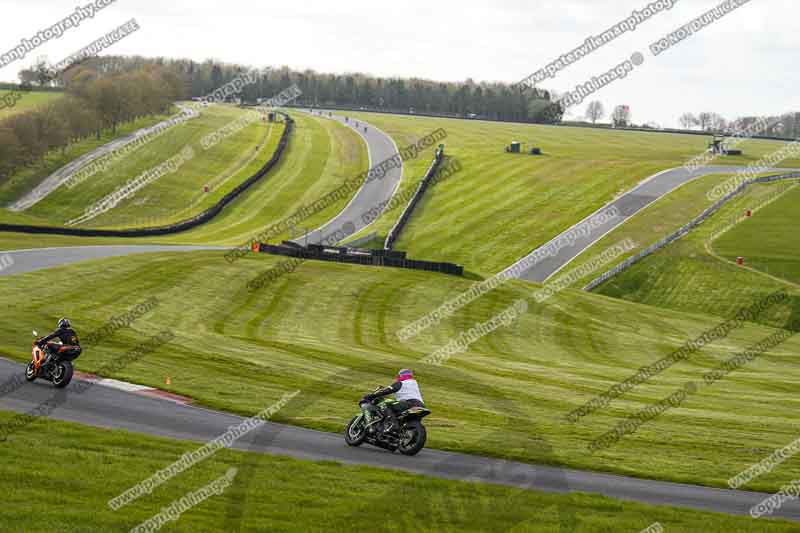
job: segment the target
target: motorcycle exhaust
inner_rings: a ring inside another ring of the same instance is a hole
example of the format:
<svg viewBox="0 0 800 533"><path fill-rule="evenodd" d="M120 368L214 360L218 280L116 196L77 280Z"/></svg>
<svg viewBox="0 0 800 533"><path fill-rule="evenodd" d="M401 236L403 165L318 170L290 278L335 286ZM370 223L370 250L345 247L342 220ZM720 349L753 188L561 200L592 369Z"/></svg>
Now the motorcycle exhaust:
<svg viewBox="0 0 800 533"><path fill-rule="evenodd" d="M376 439L372 439L367 441L374 446L385 449L389 451L393 452L397 450L397 446L389 443L382 440Z"/></svg>

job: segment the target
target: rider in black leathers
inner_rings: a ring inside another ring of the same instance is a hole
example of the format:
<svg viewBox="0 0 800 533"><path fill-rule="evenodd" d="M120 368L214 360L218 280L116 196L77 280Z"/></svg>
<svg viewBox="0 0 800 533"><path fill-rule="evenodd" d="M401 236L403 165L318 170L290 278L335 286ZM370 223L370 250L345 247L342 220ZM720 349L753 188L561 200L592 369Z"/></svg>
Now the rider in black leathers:
<svg viewBox="0 0 800 533"><path fill-rule="evenodd" d="M57 329L50 334L37 340L37 344L44 349L47 356L44 364L47 365L53 357L59 353L81 351L80 342L76 331L72 329L70 321L65 317L59 320ZM57 338L60 340L60 343L50 342Z"/></svg>

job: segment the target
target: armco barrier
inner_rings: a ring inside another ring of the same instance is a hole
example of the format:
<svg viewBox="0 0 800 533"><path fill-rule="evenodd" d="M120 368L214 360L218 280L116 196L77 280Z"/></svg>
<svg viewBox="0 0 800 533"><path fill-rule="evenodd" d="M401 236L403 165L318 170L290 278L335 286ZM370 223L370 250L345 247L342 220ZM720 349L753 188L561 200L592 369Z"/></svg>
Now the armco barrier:
<svg viewBox="0 0 800 533"><path fill-rule="evenodd" d="M390 267L437 272L459 276L463 276L463 267L452 263L423 261L407 259L405 252L386 250L364 250L349 248L318 245L311 245L304 247L288 241L280 245L258 244L257 252L310 260L315 260L383 267Z"/></svg>
<svg viewBox="0 0 800 533"><path fill-rule="evenodd" d="M702 223L719 210L722 206L741 193L753 183L767 183L782 180L800 178L800 173L789 173L752 179L742 183L735 189L709 207L700 215L682 227L674 233L648 247L597 278L584 287L583 291L591 291L657 251L685 236L693 229Z"/></svg>
<svg viewBox="0 0 800 533"><path fill-rule="evenodd" d="M0 232L11 232L35 234L50 234L92 237L142 237L172 234L183 232L197 227L210 221L220 214L224 208L261 179L272 169L277 165L287 147L289 138L294 128L294 121L288 114L279 113L285 117L286 126L276 149L269 161L255 174L230 191L213 206L196 216L167 226L122 230L85 229L77 228L36 226L9 224L0 224Z"/></svg>
<svg viewBox="0 0 800 533"><path fill-rule="evenodd" d="M434 160L405 209L387 236L384 246L384 250L392 250L394 244L407 224L415 208L418 204L436 174L443 159L444 153L441 148L437 148Z"/></svg>

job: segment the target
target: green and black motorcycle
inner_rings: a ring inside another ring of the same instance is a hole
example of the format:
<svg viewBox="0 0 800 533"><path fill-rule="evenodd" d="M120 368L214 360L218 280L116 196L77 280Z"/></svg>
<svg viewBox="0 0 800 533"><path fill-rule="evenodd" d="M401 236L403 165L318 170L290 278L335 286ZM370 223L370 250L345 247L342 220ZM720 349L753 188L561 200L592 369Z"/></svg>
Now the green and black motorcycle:
<svg viewBox="0 0 800 533"><path fill-rule="evenodd" d="M362 400L360 403L361 413L353 418L347 426L345 432L345 439L348 445L355 447L365 443L391 451L397 451L408 456L414 456L424 448L427 437L426 430L421 420L432 412L424 407L412 407L396 416L400 425L387 433L384 429L388 421L384 414L396 400L381 398L370 401Z"/></svg>

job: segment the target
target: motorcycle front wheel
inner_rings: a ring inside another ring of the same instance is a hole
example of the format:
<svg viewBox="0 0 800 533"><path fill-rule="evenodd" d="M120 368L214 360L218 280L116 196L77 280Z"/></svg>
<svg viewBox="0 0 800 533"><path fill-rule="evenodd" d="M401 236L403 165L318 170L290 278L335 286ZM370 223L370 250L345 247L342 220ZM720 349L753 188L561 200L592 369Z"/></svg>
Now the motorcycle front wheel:
<svg viewBox="0 0 800 533"><path fill-rule="evenodd" d="M401 431L401 437L398 447L398 451L404 455L413 456L417 454L424 448L427 438L426 429L418 419L407 423Z"/></svg>
<svg viewBox="0 0 800 533"><path fill-rule="evenodd" d="M366 428L364 418L363 416L355 416L347 426L345 432L345 439L348 445L355 447L360 446L364 441L366 437Z"/></svg>
<svg viewBox="0 0 800 533"><path fill-rule="evenodd" d="M73 367L71 363L66 361L57 364L56 368L53 373L53 383L56 388L64 388L70 383L73 376Z"/></svg>
<svg viewBox="0 0 800 533"><path fill-rule="evenodd" d="M34 363L30 362L27 366L26 368L25 377L28 382L32 382L37 378L37 374Z"/></svg>

